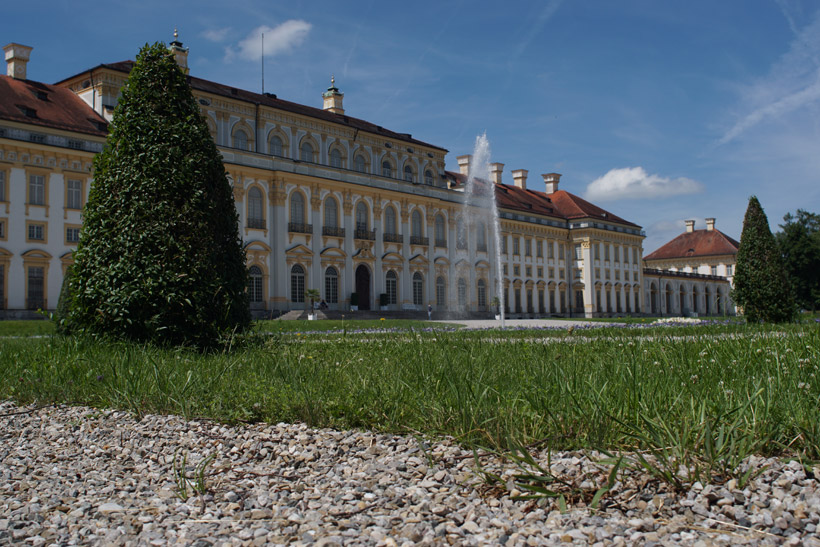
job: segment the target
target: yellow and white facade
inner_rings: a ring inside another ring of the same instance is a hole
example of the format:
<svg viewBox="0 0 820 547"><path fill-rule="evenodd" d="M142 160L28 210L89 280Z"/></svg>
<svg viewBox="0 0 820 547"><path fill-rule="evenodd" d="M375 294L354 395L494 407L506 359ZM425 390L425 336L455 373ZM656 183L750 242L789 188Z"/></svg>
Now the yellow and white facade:
<svg viewBox="0 0 820 547"><path fill-rule="evenodd" d="M527 171L512 170L513 185L502 182L503 164L493 164L491 183L499 203L501 238L500 249L493 238L488 211L464 211L464 184L471 157L458 157L459 172L445 170L445 149L349 116L343 108L343 95L333 83L323 95L323 108L313 108L191 77L192 89L224 162L233 189L251 278L249 290L252 307L260 316L309 307L306 289L317 289L329 309L425 310L429 304L438 312L490 314L494 297L503 296L508 314L516 316L587 316L649 313L641 262L643 233L639 227L558 188L560 174L545 173L543 190L527 189ZM92 158L104 145L104 134L84 134L0 119L0 213L0 264L3 285L2 304L7 316L29 309L55 309L65 266L70 264L81 213L92 179ZM51 87L72 91L98 119L110 119L132 62L96 66ZM176 39L170 47L187 74L187 50ZM46 134L45 140L32 141L31 132ZM499 276L504 288L500 296L496 288ZM42 278L42 292L33 287ZM501 272L495 259L501 253Z"/></svg>

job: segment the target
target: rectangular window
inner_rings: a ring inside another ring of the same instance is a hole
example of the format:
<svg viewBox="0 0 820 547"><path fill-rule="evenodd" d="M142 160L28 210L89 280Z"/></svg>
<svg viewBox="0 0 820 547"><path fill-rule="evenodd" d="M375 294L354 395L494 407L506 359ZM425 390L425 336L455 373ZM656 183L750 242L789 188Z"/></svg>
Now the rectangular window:
<svg viewBox="0 0 820 547"><path fill-rule="evenodd" d="M515 276L519 276L520 274L520 266L518 265L514 265L513 268L513 275Z"/></svg>
<svg viewBox="0 0 820 547"><path fill-rule="evenodd" d="M543 240L538 240L537 242L537 246L536 250L538 259L539 258L543 258Z"/></svg>
<svg viewBox="0 0 820 547"><path fill-rule="evenodd" d="M614 261L616 262L620 262L620 247L616 246L614 248Z"/></svg>
<svg viewBox="0 0 820 547"><path fill-rule="evenodd" d="M45 240L45 225L38 223L29 223L27 227L27 240L31 241L44 242Z"/></svg>
<svg viewBox="0 0 820 547"><path fill-rule="evenodd" d="M0 240L6 240L7 236L6 231L6 219L0 219Z"/></svg>
<svg viewBox="0 0 820 547"><path fill-rule="evenodd" d="M503 273L504 275L508 275L508 266L509 265L505 264L503 266Z"/></svg>
<svg viewBox="0 0 820 547"><path fill-rule="evenodd" d="M67 195L66 198L66 208L71 209L82 209L82 181L78 180L68 180L66 188Z"/></svg>
<svg viewBox="0 0 820 547"><path fill-rule="evenodd" d="M506 254L508 253L507 244L507 236L502 234L501 239L501 252L502 254Z"/></svg>
<svg viewBox="0 0 820 547"><path fill-rule="evenodd" d="M45 175L32 175L29 176L29 199L28 203L32 205L45 205Z"/></svg>
<svg viewBox="0 0 820 547"><path fill-rule="evenodd" d="M0 202L3 202L7 201L6 194L6 175L5 171L0 171Z"/></svg>
<svg viewBox="0 0 820 547"><path fill-rule="evenodd" d="M530 239L526 239L525 242L525 256L532 256L531 247L532 247L531 243L532 243Z"/></svg>
<svg viewBox="0 0 820 547"><path fill-rule="evenodd" d="M525 268L526 276L531 278L532 272L531 266L526 266Z"/></svg>
<svg viewBox="0 0 820 547"><path fill-rule="evenodd" d="M726 265L726 276L733 276L733 265Z"/></svg>
<svg viewBox="0 0 820 547"><path fill-rule="evenodd" d="M595 243L597 244L593 244L593 249L594 257L595 261L600 259L600 244Z"/></svg>
<svg viewBox="0 0 820 547"><path fill-rule="evenodd" d="M538 267L537 270L537 277L539 278L543 278L543 267Z"/></svg>
<svg viewBox="0 0 820 547"><path fill-rule="evenodd" d="M66 228L65 240L66 244L75 244L79 242L80 227L75 227L71 226Z"/></svg>
<svg viewBox="0 0 820 547"><path fill-rule="evenodd" d="M513 237L513 254L515 255L519 255L520 253L520 241L519 237Z"/></svg>
<svg viewBox="0 0 820 547"><path fill-rule="evenodd" d="M554 278L554 268L549 268L548 272L549 272L548 278Z"/></svg>
<svg viewBox="0 0 820 547"><path fill-rule="evenodd" d="M711 266L711 275L713 276L717 276L718 274L718 269L716 265L712 265L714 266Z"/></svg>
<svg viewBox="0 0 820 547"><path fill-rule="evenodd" d="M565 245L562 243L560 243L559 246L559 260L565 260Z"/></svg>
<svg viewBox="0 0 820 547"><path fill-rule="evenodd" d="M553 259L554 257L554 246L553 242L549 241L547 242L548 258L549 259Z"/></svg>
<svg viewBox="0 0 820 547"><path fill-rule="evenodd" d="M574 247L575 257L576 260L582 260L583 258L583 252L582 245L577 243Z"/></svg>
<svg viewBox="0 0 820 547"><path fill-rule="evenodd" d="M632 256L632 260L633 264L637 264L638 262L638 254L639 256L638 248L634 246Z"/></svg>
<svg viewBox="0 0 820 547"><path fill-rule="evenodd" d="M611 260L610 259L610 248L609 244L605 244L604 247L604 259L607 261Z"/></svg>
<svg viewBox="0 0 820 547"><path fill-rule="evenodd" d="M27 308L33 310L45 308L44 295L44 268L40 266L28 266L28 277Z"/></svg>

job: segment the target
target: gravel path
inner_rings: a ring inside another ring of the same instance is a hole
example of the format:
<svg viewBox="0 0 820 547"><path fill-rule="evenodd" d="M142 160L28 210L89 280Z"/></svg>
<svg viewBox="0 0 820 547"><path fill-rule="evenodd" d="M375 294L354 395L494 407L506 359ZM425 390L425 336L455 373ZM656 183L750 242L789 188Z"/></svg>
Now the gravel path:
<svg viewBox="0 0 820 547"><path fill-rule="evenodd" d="M757 459L750 465L769 466L748 488L740 489L731 482L719 487L695 485L688 491L677 494L636 471L624 472L597 512L590 510L578 496L571 497L564 515L551 503L511 500L514 468L492 456L482 457L484 469L496 471L509 486L493 485L479 479L471 453L446 440L428 445L412 436L392 436L359 431L338 431L288 424L230 427L206 421L186 421L178 417L149 415L138 421L126 413L78 407L23 408L0 402L0 545L252 545L275 544L310 545L483 545L783 545L820 547L816 529L820 521L820 491L815 470L807 472L799 464ZM586 502L607 477L608 469L580 453L552 454L551 472L587 492ZM173 464L185 455L191 476L204 461L206 494L198 496L194 477L187 502L180 499ZM547 467L545 453L538 458Z"/></svg>

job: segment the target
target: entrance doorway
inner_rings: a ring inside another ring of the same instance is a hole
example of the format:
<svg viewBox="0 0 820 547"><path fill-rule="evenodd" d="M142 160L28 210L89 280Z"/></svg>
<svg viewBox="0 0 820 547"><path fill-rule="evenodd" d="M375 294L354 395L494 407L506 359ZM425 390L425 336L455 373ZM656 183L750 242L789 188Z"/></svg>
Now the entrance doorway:
<svg viewBox="0 0 820 547"><path fill-rule="evenodd" d="M356 291L358 300L358 306L360 310L370 310L370 272L367 266L362 264L357 267L355 274Z"/></svg>

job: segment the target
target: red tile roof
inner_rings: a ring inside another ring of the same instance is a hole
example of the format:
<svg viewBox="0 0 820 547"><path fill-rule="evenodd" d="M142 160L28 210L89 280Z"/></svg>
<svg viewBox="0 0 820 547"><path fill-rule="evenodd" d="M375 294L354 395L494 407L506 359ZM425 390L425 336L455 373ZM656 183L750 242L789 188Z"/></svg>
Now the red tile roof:
<svg viewBox="0 0 820 547"><path fill-rule="evenodd" d="M103 137L107 136L107 122L80 98L68 89L29 80L20 80L0 75L0 119L58 129L78 132Z"/></svg>
<svg viewBox="0 0 820 547"><path fill-rule="evenodd" d="M674 259L736 254L740 243L716 229L712 230L701 229L683 233L653 252L643 258L645 261Z"/></svg>
<svg viewBox="0 0 820 547"><path fill-rule="evenodd" d="M364 131L381 136L387 139L402 141L447 152L446 149L412 138L410 134L394 132L372 123L342 114L338 114L318 108L307 106L277 98L274 94L267 93L261 94L240 89L195 77L187 76L192 89L212 94L279 109L298 114L348 126L358 130ZM130 60L115 63L103 64L66 79L56 85L90 72L101 69L108 69L129 74L135 62Z"/></svg>
<svg viewBox="0 0 820 547"><path fill-rule="evenodd" d="M551 194L540 191L520 188L514 185L495 184L496 202L499 208L516 210L569 220L591 218L639 228L640 226L602 209L575 195L563 190L559 190ZM446 171L446 176L452 180L451 184L456 187L466 185L467 177L461 173ZM479 187L486 185L488 181L476 180Z"/></svg>

